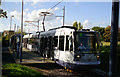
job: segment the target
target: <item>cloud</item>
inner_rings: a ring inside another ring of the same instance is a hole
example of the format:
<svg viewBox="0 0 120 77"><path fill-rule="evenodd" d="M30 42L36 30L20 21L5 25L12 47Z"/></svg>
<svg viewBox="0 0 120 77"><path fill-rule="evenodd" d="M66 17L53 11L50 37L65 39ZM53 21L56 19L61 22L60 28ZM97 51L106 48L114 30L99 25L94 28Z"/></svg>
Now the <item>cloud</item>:
<svg viewBox="0 0 120 77"><path fill-rule="evenodd" d="M27 14L27 19L30 20L43 20L43 16L41 12L46 12L51 9L40 9L38 10L34 10L31 12ZM56 18L54 14L55 11L59 9L57 6L56 8L51 10L50 13L54 15L52 15L46 16L45 21L55 20ZM41 14L41 15L40 16L40 14ZM57 17L57 19L58 19L58 18Z"/></svg>
<svg viewBox="0 0 120 77"><path fill-rule="evenodd" d="M108 25L110 25L109 22L103 22L105 21L101 22L97 22L93 23L94 22L90 22L87 20L86 19L83 23L83 28L85 29L89 29L95 26L106 27Z"/></svg>
<svg viewBox="0 0 120 77"><path fill-rule="evenodd" d="M24 16L23 21L35 21L40 20L40 28L41 32L43 29L41 28L43 28L42 24L43 16L38 15L41 13L39 12L46 12L50 9L44 9L34 10L28 13L27 13L29 9L26 8L24 11ZM60 9L57 7L53 9L49 12L53 13L54 14L50 16L46 16L45 19L45 27L47 30L53 28L57 27L62 25L62 18L56 17L55 17L54 13L57 9L58 10ZM14 21L16 18L17 23L18 21L20 25L21 17L21 11L20 13L17 11L13 11L11 12L10 12L9 16L14 15ZM33 26L24 26L25 31L27 32L29 28L31 32L36 32L37 31L37 27ZM29 24L24 22L23 22L23 24ZM36 25L38 24L36 23L32 23Z"/></svg>
<svg viewBox="0 0 120 77"><path fill-rule="evenodd" d="M87 20L86 19L83 23L83 28L85 29L89 29L93 27L91 25L93 24Z"/></svg>
<svg viewBox="0 0 120 77"><path fill-rule="evenodd" d="M15 10L16 11L10 12L9 16L14 15L14 19L20 20L21 16L21 13L20 13Z"/></svg>
<svg viewBox="0 0 120 77"><path fill-rule="evenodd" d="M60 9L57 7L56 6L54 10L55 10L55 11Z"/></svg>
<svg viewBox="0 0 120 77"><path fill-rule="evenodd" d="M113 2L110 0L63 0L63 2ZM59 2L61 0L24 0L26 2L33 2L33 4L35 4L39 2ZM4 0L4 2L21 2L22 0ZM114 2L118 2L118 0L113 0Z"/></svg>
<svg viewBox="0 0 120 77"><path fill-rule="evenodd" d="M5 30L9 30L10 26L9 28L9 25L5 25L1 23L0 24L1 24L0 28L0 32L3 32Z"/></svg>
<svg viewBox="0 0 120 77"><path fill-rule="evenodd" d="M25 12L29 11L29 8L27 8L23 11L27 11Z"/></svg>

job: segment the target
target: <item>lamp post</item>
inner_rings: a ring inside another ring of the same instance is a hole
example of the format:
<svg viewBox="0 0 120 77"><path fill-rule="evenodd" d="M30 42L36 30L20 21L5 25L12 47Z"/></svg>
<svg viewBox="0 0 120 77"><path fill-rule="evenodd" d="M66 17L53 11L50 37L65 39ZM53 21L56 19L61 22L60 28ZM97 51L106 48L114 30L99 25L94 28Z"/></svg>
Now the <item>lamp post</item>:
<svg viewBox="0 0 120 77"><path fill-rule="evenodd" d="M12 17L14 17L14 15L11 15L10 22L10 29L11 31L12 21Z"/></svg>

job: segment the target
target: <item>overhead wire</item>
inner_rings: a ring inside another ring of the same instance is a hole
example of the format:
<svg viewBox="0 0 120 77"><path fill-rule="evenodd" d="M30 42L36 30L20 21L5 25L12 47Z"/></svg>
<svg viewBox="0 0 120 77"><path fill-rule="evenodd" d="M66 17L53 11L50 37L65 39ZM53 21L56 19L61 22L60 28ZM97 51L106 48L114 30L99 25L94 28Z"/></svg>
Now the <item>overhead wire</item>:
<svg viewBox="0 0 120 77"><path fill-rule="evenodd" d="M53 8L60 4L63 0L62 0L59 2L48 10L47 12L51 11Z"/></svg>

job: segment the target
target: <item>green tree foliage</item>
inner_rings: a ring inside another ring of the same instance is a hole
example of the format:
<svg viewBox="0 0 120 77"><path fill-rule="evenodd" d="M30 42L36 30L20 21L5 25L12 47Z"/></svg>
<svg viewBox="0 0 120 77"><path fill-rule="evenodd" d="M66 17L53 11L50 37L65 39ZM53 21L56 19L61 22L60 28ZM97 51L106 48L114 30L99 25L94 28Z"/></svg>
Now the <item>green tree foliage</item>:
<svg viewBox="0 0 120 77"><path fill-rule="evenodd" d="M78 30L81 30L83 27L79 21L78 26Z"/></svg>
<svg viewBox="0 0 120 77"><path fill-rule="evenodd" d="M4 37L2 33L2 46L5 47L3 46L8 46L9 44L10 39L14 34L13 32L11 35L5 35ZM20 34L21 34L20 29L17 33L16 31L15 34ZM23 35L25 35L25 32L23 32Z"/></svg>
<svg viewBox="0 0 120 77"><path fill-rule="evenodd" d="M120 27L118 30L118 41L120 41Z"/></svg>
<svg viewBox="0 0 120 77"><path fill-rule="evenodd" d="M5 11L2 10L4 9L0 9L0 18L3 18L1 17L6 18L7 18L7 12Z"/></svg>
<svg viewBox="0 0 120 77"><path fill-rule="evenodd" d="M111 30L111 26L107 26L105 29L105 31L103 35L104 37L104 41L109 42L110 42Z"/></svg>
<svg viewBox="0 0 120 77"><path fill-rule="evenodd" d="M0 8L0 18L3 18L1 17L6 18L7 18L7 12L6 11L2 11L4 10ZM0 7L1 5L1 0L0 1Z"/></svg>
<svg viewBox="0 0 120 77"><path fill-rule="evenodd" d="M21 34L21 29L20 28L18 32L15 32L15 34ZM23 32L22 33L24 35L27 33Z"/></svg>
<svg viewBox="0 0 120 77"><path fill-rule="evenodd" d="M105 31L105 28L104 27L100 27L96 26L97 27L93 27L92 30L100 32L100 37L102 41L104 40L103 36L104 37L103 35Z"/></svg>
<svg viewBox="0 0 120 77"><path fill-rule="evenodd" d="M78 25L76 20L73 24L73 28L74 26L77 30L78 29Z"/></svg>
<svg viewBox="0 0 120 77"><path fill-rule="evenodd" d="M77 30L81 30L83 27L80 22L78 24L76 20L73 24L73 28L74 26Z"/></svg>

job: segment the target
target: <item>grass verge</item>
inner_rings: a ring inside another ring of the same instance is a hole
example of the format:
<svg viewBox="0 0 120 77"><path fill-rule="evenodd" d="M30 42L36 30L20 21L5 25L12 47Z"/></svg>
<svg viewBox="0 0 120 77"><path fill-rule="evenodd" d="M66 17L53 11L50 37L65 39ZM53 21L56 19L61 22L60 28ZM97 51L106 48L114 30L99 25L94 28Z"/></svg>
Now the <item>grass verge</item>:
<svg viewBox="0 0 120 77"><path fill-rule="evenodd" d="M105 70L103 71L109 72L109 60L110 50L110 46L102 46L101 49L101 60L100 69ZM120 76L120 65L119 67L120 63L120 60L119 62L120 56L120 43L117 48L117 54L116 58L117 60L116 59L117 62L116 66L117 70L117 75Z"/></svg>
<svg viewBox="0 0 120 77"><path fill-rule="evenodd" d="M33 69L31 69L25 66L19 64L15 64L11 63L13 64L4 64L2 68L2 74L3 76L1 77L48 77L44 75L37 71Z"/></svg>

